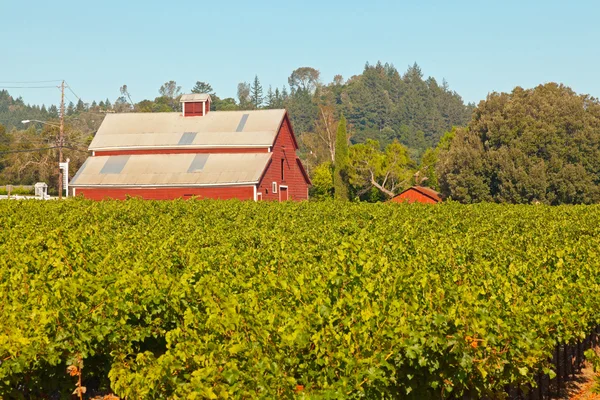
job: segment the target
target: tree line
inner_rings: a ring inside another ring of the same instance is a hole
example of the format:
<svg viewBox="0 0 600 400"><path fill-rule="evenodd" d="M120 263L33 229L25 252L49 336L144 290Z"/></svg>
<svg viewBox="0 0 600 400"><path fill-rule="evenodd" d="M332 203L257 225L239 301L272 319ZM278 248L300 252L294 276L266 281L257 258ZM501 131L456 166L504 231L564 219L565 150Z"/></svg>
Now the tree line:
<svg viewBox="0 0 600 400"><path fill-rule="evenodd" d="M465 203L487 201L517 203L590 203L600 201L600 107L596 98L577 94L565 86L552 83L529 89L516 88L510 93L492 93L476 107L466 103L443 81L440 86L434 78L424 79L418 65L412 65L402 75L390 64L365 65L363 73L346 80L337 75L330 83L323 83L318 70L308 67L295 69L281 88L264 89L258 76L248 82L238 83L237 98L221 98L208 82L199 81L187 92L211 94L213 111L287 108L301 147L300 155L312 179L311 198L316 199L332 198L368 201L384 201L412 185L428 186L440 191L444 197ZM9 151L42 148L53 140L57 128L42 125L17 128L20 119L51 120L56 117L56 107L26 106L22 99L14 99L5 92L0 92L0 135L0 183L30 184L40 179L52 183L55 175L52 166L56 157L52 151L5 153ZM86 148L107 112L171 112L180 110L179 99L184 90L174 80L160 86L156 99L134 102L126 84L115 101L69 104L66 109L67 143L82 150ZM71 150L72 175L86 157L84 152Z"/></svg>

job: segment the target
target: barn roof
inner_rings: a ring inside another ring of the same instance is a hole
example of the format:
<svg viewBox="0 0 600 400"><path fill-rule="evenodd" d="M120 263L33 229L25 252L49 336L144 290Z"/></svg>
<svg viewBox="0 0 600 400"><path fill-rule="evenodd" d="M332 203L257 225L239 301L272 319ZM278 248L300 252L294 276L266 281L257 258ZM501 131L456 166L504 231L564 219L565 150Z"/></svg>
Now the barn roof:
<svg viewBox="0 0 600 400"><path fill-rule="evenodd" d="M142 148L146 149L183 148L246 147L267 147L272 145L287 111L281 110L227 111L215 111L201 117L185 117L178 113L134 113L108 114L105 118L89 147L91 151Z"/></svg>
<svg viewBox="0 0 600 400"><path fill-rule="evenodd" d="M181 154L123 155L89 157L69 185L76 187L111 186L201 186L243 184L256 184L270 159L271 153L249 153L247 154Z"/></svg>
<svg viewBox="0 0 600 400"><path fill-rule="evenodd" d="M425 196L426 196L437 202L442 202L443 200L440 193L430 188L421 186L413 186L393 197L397 197L407 192L413 190L418 192Z"/></svg>

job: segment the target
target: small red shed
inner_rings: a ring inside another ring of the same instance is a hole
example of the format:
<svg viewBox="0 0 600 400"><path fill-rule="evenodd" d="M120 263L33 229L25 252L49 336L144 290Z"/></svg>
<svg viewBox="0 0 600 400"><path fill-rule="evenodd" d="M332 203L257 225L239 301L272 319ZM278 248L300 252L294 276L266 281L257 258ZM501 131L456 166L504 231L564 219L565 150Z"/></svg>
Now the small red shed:
<svg viewBox="0 0 600 400"><path fill-rule="evenodd" d="M414 186L407 189L392 198L390 201L399 203L402 202L413 203L415 202L427 204L434 204L442 202L442 198L440 194L436 191L432 189L427 187L418 186Z"/></svg>
<svg viewBox="0 0 600 400"><path fill-rule="evenodd" d="M182 95L182 113L128 113L107 115L89 147L92 154L81 167L71 182L74 194L97 200L108 198L124 199L129 196L147 199L206 198L283 201L308 199L309 178L296 153L298 145L286 110L210 111L211 97L206 94Z"/></svg>

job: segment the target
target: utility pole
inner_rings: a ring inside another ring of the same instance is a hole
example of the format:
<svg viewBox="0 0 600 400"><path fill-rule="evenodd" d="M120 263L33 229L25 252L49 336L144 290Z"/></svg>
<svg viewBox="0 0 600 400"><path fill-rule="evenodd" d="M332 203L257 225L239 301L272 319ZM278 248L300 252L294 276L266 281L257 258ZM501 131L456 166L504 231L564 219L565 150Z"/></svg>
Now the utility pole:
<svg viewBox="0 0 600 400"><path fill-rule="evenodd" d="M58 145L59 149L59 188L58 195L59 199L62 199L63 185L63 172L60 167L63 162L63 146L64 124L64 115L65 111L64 102L64 96L65 84L64 79L61 84L61 92L60 115L60 124L59 141Z"/></svg>

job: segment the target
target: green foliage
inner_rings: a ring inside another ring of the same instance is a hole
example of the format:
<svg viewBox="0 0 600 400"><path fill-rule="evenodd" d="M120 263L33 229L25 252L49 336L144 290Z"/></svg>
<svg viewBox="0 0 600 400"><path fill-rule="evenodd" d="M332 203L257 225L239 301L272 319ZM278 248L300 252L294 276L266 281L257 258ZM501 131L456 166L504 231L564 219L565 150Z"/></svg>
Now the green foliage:
<svg viewBox="0 0 600 400"><path fill-rule="evenodd" d="M600 201L600 131L597 124L600 119L600 102L586 95L578 95L565 86L549 83L526 91L518 87L511 93L494 93L479 104L467 129L457 129L450 146L440 152L440 162L437 169L443 194L463 202L491 201L512 203L587 204Z"/></svg>
<svg viewBox="0 0 600 400"><path fill-rule="evenodd" d="M333 166L331 162L324 162L316 167L313 171L312 176L312 183L310 195L310 199L318 200L329 199L333 197L334 193L333 170Z"/></svg>
<svg viewBox="0 0 600 400"><path fill-rule="evenodd" d="M366 143L353 145L350 149L350 160L349 175L350 183L354 186L359 197L375 188L379 191L381 196L376 201L391 197L399 191L409 186L413 173L412 167L415 165L409 157L407 148L396 141L389 144L383 152L380 150L380 146L378 142L374 140L368 139ZM372 194L368 194L369 199L374 200Z"/></svg>
<svg viewBox="0 0 600 400"><path fill-rule="evenodd" d="M209 94L212 96L214 95L214 91L212 87L209 83L200 81L197 81L191 91L192 93L203 94Z"/></svg>
<svg viewBox="0 0 600 400"><path fill-rule="evenodd" d="M34 189L28 189L20 187L16 187L12 189L11 190L11 195L34 195ZM3 187L1 188L0 189L0 195L6 195L8 194L8 190L4 187Z"/></svg>
<svg viewBox="0 0 600 400"><path fill-rule="evenodd" d="M537 371L547 371L556 343L576 343L600 323L600 208L596 206L506 206L491 204L465 206L454 203L432 206L399 204L271 203L204 201L153 202L149 201L91 202L78 199L62 202L0 201L0 327L0 398L70 397L76 382L65 371L79 357L83 358L82 383L90 393L114 392L124 398L292 398L298 384L307 398L430 398L491 397L506 386L531 383Z"/></svg>
<svg viewBox="0 0 600 400"><path fill-rule="evenodd" d="M345 117L342 114L337 130L335 147L334 168L334 174L333 178L334 184L334 196L336 200L343 201L348 201L348 174L349 158L348 141Z"/></svg>
<svg viewBox="0 0 600 400"><path fill-rule="evenodd" d="M250 89L250 96L252 104L255 109L258 109L262 107L264 98L262 85L260 83L258 76L256 75Z"/></svg>
<svg viewBox="0 0 600 400"><path fill-rule="evenodd" d="M465 105L458 94L450 90L446 82L440 86L434 78L423 79L423 75L417 64L411 65L402 77L393 65L378 63L373 66L367 64L362 74L351 79L339 90L341 108L356 131L353 137L353 142L364 142L369 138L379 141L384 147L395 139L409 148L411 157L416 161L426 148L435 146L444 132L448 131L455 125L461 126L467 123L471 115L472 105Z"/></svg>

